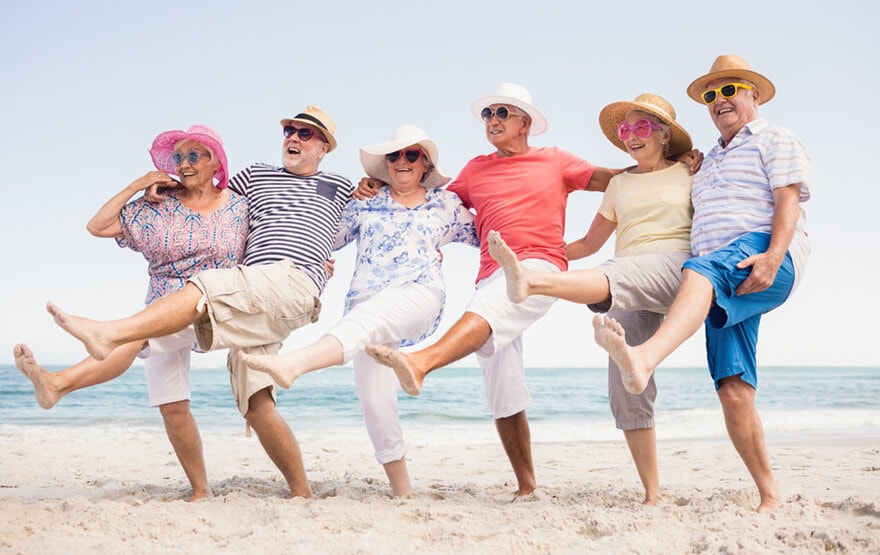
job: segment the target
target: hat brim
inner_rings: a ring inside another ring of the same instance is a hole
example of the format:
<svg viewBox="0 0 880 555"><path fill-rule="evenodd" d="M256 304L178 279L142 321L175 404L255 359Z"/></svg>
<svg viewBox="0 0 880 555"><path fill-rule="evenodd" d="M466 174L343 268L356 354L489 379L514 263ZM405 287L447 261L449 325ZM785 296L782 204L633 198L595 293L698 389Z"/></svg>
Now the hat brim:
<svg viewBox="0 0 880 555"><path fill-rule="evenodd" d="M751 70L741 69L727 69L709 73L702 76L693 81L687 88L687 93L690 98L701 104L705 104L700 96L708 89L708 83L719 79L736 78L743 79L754 83L759 92L759 105L770 101L775 95L775 87L771 81L762 75Z"/></svg>
<svg viewBox="0 0 880 555"><path fill-rule="evenodd" d="M692 150L693 146L692 139L686 130L674 120L671 120L667 114L648 104L630 101L621 101L609 104L600 112L599 121L601 129L610 142L623 151L628 152L627 148L618 136L618 127L628 112L636 110L650 114L669 126L671 135L667 157L673 158L685 152Z"/></svg>
<svg viewBox="0 0 880 555"><path fill-rule="evenodd" d="M429 139L414 140L410 137L405 137L361 148L359 152L360 160L367 176L380 180L386 183L390 183L390 175L385 155L409 146L416 145L420 146L427 155L433 168L421 184L424 188L438 188L447 184L451 179L440 171L438 165L439 153L435 143Z"/></svg>
<svg viewBox="0 0 880 555"><path fill-rule="evenodd" d="M336 149L337 143L334 135L328 130L320 125L317 124L313 121L297 118L287 118L280 121L282 127L290 125L294 122L305 124L319 130L327 140L329 146L328 153Z"/></svg>
<svg viewBox="0 0 880 555"><path fill-rule="evenodd" d="M172 175L179 176L176 166L173 161L174 146L184 140L192 140L200 143L209 149L218 160L219 166L214 176L216 181L215 186L220 189L228 187L228 163L223 145L212 136L199 133L188 133L182 130L174 130L160 133L154 140L149 152L156 168Z"/></svg>
<svg viewBox="0 0 880 555"><path fill-rule="evenodd" d="M481 112L484 108L494 104L502 104L511 105L516 107L529 115L532 121L529 133L530 136L540 135L546 131L548 126L546 118L533 106L517 98L508 96L494 95L490 95L479 99L472 104L472 112L476 119L482 122Z"/></svg>

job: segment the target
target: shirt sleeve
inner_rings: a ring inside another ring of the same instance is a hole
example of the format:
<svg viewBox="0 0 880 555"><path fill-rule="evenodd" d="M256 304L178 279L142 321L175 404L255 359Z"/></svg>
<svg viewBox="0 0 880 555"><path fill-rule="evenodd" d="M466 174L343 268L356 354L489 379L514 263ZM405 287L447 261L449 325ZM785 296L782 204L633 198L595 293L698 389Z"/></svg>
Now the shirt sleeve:
<svg viewBox="0 0 880 555"><path fill-rule="evenodd" d="M333 250L338 250L357 238L359 231L359 212L365 205L365 201L360 201L352 200L344 208L341 215Z"/></svg>
<svg viewBox="0 0 880 555"><path fill-rule="evenodd" d="M615 176L610 182L604 194L600 205L598 209L598 213L611 222L617 222L616 211L616 199L619 180Z"/></svg>
<svg viewBox="0 0 880 555"><path fill-rule="evenodd" d="M764 153L764 167L772 190L796 183L802 183L799 201L804 202L810 199L811 193L811 186L813 181L812 164L804 146L798 137L786 129L779 127L773 127L770 131L773 135L770 141L766 142L768 147Z"/></svg>

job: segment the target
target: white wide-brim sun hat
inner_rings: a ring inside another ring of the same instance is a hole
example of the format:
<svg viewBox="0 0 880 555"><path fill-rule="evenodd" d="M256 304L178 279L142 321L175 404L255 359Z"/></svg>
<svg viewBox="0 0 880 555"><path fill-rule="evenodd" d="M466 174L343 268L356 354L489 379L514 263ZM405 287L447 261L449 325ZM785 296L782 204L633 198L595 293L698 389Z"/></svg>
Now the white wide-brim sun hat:
<svg viewBox="0 0 880 555"><path fill-rule="evenodd" d="M439 170L438 163L439 153L436 145L422 129L412 125L404 125L395 130L390 141L359 148L359 156L364 170L369 177L390 183L390 176L385 156L390 153L398 151L406 147L417 145L427 154L431 168L421 183L424 188L438 188L449 182L451 178L445 175Z"/></svg>

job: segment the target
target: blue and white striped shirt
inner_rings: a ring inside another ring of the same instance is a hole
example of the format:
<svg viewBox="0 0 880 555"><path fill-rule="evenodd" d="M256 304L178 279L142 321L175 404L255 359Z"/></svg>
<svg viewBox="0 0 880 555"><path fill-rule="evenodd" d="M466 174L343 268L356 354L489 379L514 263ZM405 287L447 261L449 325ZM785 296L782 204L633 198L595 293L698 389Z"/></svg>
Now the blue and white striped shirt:
<svg viewBox="0 0 880 555"><path fill-rule="evenodd" d="M332 173L320 172L311 176L297 176L280 167L263 164L254 164L240 171L229 180L230 189L248 198L250 227L243 265L267 264L288 258L314 281L319 291L323 291L327 278L324 261L330 259L342 211L350 200L354 187L348 179Z"/></svg>
<svg viewBox="0 0 880 555"><path fill-rule="evenodd" d="M743 127L726 146L720 141L707 155L693 182L692 201L694 211L691 235L691 246L694 256L701 256L714 251L751 232L771 233L771 226L775 208L773 189L802 182L800 192L800 215L789 251L796 269L796 278L805 267L810 248L805 229L806 218L803 203L810 199L813 180L812 163L798 137L783 127L768 124L765 119L756 119Z"/></svg>

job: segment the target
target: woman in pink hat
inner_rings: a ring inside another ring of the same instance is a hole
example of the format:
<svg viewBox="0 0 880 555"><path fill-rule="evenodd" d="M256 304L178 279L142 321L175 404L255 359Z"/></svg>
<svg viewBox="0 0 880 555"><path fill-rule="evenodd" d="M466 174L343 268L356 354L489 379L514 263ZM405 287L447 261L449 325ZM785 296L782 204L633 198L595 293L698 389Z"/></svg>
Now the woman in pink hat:
<svg viewBox="0 0 880 555"><path fill-rule="evenodd" d="M154 139L150 153L156 168L135 180L105 203L87 224L88 231L98 237L114 238L120 246L142 253L148 263L149 283L146 305L183 287L188 278L205 269L234 267L242 258L247 237L248 223L246 199L229 190L227 162L221 137L213 128L194 124L187 131L178 130L163 132ZM51 408L70 392L116 378L127 370L137 356L143 357L151 405L159 407L168 436L192 487L191 501L210 496L200 434L190 409L190 389L189 378L190 356L195 340L194 332L190 328L172 336L127 344L102 361L88 358L61 372L49 372L37 365L33 354L24 343L14 348L15 364L33 384L37 401L45 409ZM132 201L131 197L155 185L166 188L162 202L150 204L142 197Z"/></svg>

